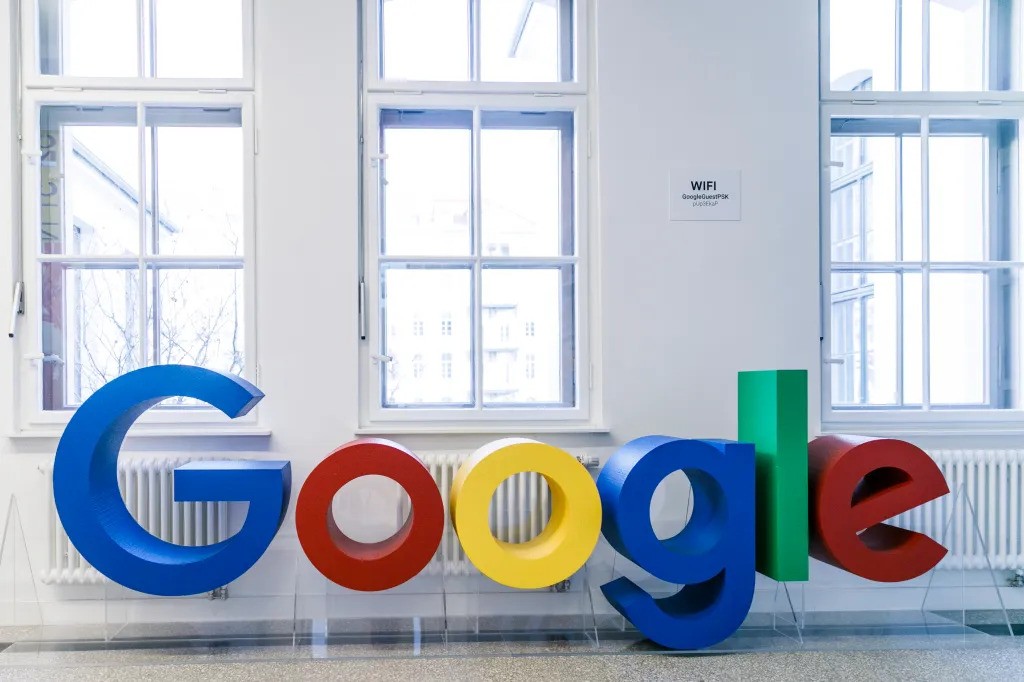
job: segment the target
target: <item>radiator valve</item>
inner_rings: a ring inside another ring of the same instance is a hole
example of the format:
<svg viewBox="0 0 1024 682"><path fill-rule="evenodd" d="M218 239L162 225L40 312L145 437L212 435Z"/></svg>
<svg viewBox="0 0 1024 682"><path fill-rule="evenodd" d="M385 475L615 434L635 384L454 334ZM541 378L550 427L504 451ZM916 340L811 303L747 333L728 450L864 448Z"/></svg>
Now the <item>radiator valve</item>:
<svg viewBox="0 0 1024 682"><path fill-rule="evenodd" d="M1019 588L1024 588L1024 569L1016 569L1013 575L1009 578L1008 583L1008 587Z"/></svg>
<svg viewBox="0 0 1024 682"><path fill-rule="evenodd" d="M216 588L209 593L209 600L226 600L228 597L228 589L227 585L222 587Z"/></svg>
<svg viewBox="0 0 1024 682"><path fill-rule="evenodd" d="M561 593L569 592L571 588L571 579L567 579L555 584L550 587L551 591Z"/></svg>

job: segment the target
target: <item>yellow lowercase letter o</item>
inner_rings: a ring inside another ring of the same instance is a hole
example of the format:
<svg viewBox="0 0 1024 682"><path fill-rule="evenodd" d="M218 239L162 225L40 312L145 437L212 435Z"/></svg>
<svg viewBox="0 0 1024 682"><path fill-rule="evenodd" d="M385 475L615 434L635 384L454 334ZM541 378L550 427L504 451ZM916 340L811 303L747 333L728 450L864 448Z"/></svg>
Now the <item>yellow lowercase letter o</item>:
<svg viewBox="0 0 1024 682"><path fill-rule="evenodd" d="M584 565L596 546L600 533L602 518L601 500L591 475L573 456L558 448L532 440L504 438L478 449L458 470L451 487L450 510L452 522L467 556L482 573L500 584L519 589L535 589L554 585L571 576ZM525 543L508 543L494 537L489 526L490 502L500 484L509 477L522 472L535 472L544 477L551 491L551 515L547 525L539 535Z"/></svg>

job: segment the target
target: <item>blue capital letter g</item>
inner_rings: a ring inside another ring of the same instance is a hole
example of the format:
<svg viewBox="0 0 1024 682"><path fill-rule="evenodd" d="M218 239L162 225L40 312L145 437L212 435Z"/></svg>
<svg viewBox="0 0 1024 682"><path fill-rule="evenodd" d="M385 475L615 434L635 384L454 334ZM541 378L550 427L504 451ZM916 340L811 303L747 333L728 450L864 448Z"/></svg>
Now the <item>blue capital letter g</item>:
<svg viewBox="0 0 1024 682"><path fill-rule="evenodd" d="M224 586L248 571L264 553L282 523L290 498L290 462L278 461L209 461L187 464L174 471L176 501L248 501L247 518L239 531L229 539L208 546L190 547L171 544L146 532L129 513L118 489L117 458L128 429L145 411L169 397L186 397L204 401L233 418L245 414L263 398L263 392L238 377L197 367L167 364L136 370L107 383L82 404L68 424L57 448L53 479L54 494L58 515L73 545L101 574L122 585L147 594L174 596L196 594Z"/></svg>

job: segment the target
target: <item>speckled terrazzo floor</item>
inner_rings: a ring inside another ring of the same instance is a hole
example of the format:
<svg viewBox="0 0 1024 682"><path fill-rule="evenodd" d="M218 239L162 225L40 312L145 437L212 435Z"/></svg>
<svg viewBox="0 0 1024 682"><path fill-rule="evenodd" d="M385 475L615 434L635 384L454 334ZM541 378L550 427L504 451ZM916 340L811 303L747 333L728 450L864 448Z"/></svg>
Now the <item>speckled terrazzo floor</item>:
<svg viewBox="0 0 1024 682"><path fill-rule="evenodd" d="M957 614L848 612L807 614L804 628L799 633L785 622L751 618L728 640L697 655L666 652L632 630L597 627L586 632L561 628L545 632L518 627L508 631L493 630L444 636L419 628L406 633L408 621L372 618L373 631L354 634L331 620L331 637L299 628L294 638L281 623L123 624L104 636L94 626L0 628L0 640L14 643L0 646L0 680L252 680L332 679L499 680L658 680L662 679L703 680L923 680L1024 679L1024 637L1007 637L1002 613L968 613L969 628L957 623ZM1012 621L1019 622L1024 614L1010 613ZM507 623L499 618L491 626Z"/></svg>
<svg viewBox="0 0 1024 682"><path fill-rule="evenodd" d="M41 661L38 666L22 665L0 668L0 680L173 680L183 682L194 680L293 680L318 679L427 681L432 680L668 680L889 680L1016 680L1024 677L1024 648L1016 646L1009 648L923 651L769 653L683 656L603 655L439 657L374 660L363 659L316 661L212 662L198 663L187 660L157 664L148 663L145 651L105 651L106 664L93 660L91 665L79 666L69 660L58 666Z"/></svg>

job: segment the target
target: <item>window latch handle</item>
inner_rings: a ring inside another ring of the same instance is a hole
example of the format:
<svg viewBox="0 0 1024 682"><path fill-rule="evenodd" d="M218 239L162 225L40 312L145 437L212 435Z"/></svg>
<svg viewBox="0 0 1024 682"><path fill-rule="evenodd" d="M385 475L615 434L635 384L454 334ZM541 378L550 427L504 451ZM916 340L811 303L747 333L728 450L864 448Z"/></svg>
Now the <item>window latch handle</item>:
<svg viewBox="0 0 1024 682"><path fill-rule="evenodd" d="M824 360L824 364L833 365L841 365L845 364L845 359L841 358L828 358Z"/></svg>
<svg viewBox="0 0 1024 682"><path fill-rule="evenodd" d="M24 359L34 364L40 362L48 362L58 364L64 364L63 360L59 355L53 354L34 353L25 355Z"/></svg>
<svg viewBox="0 0 1024 682"><path fill-rule="evenodd" d="M385 364L393 362L394 360L393 356L381 354L374 354L370 357L377 363L381 363Z"/></svg>
<svg viewBox="0 0 1024 682"><path fill-rule="evenodd" d="M18 317L24 313L24 286L23 282L19 281L15 285L8 337L14 339L15 335Z"/></svg>

